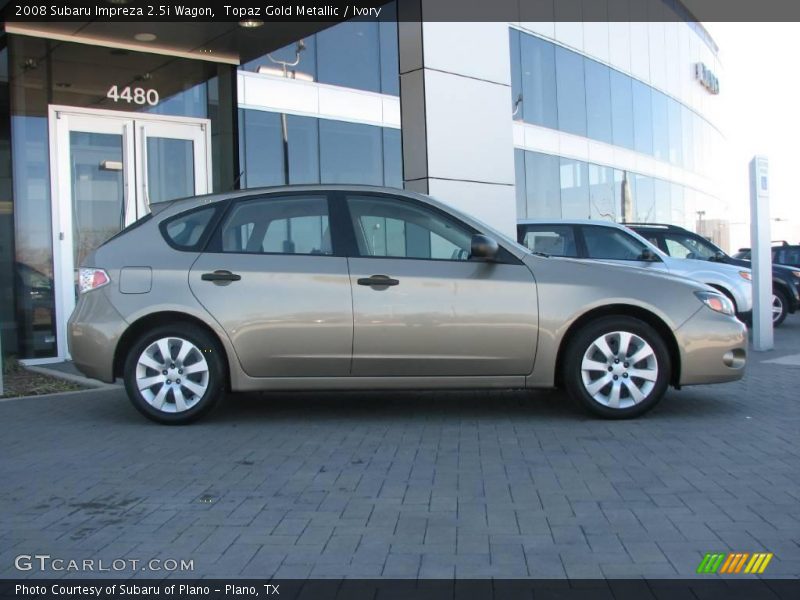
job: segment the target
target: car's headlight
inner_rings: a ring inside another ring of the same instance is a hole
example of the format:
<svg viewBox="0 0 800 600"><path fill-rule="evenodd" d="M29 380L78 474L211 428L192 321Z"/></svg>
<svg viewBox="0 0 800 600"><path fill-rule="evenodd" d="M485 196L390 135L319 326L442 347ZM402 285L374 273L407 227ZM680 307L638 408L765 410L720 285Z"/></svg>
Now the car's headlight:
<svg viewBox="0 0 800 600"><path fill-rule="evenodd" d="M795 270L791 271L791 273L794 277L800 279L800 271Z"/></svg>
<svg viewBox="0 0 800 600"><path fill-rule="evenodd" d="M733 316L736 313L732 302L726 296L713 292L697 291L695 294L697 298L712 310L724 314Z"/></svg>
<svg viewBox="0 0 800 600"><path fill-rule="evenodd" d="M748 281L752 281L752 275L750 271L739 271L739 275L744 279Z"/></svg>

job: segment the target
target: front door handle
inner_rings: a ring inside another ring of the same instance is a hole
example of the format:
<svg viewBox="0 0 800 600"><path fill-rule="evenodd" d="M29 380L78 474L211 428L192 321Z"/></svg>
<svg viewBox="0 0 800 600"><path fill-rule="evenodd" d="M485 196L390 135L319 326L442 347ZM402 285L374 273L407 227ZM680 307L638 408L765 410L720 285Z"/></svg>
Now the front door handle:
<svg viewBox="0 0 800 600"><path fill-rule="evenodd" d="M357 281L358 285L377 287L382 287L395 286L399 284L399 280L391 278L385 275L375 275L365 278L359 278Z"/></svg>
<svg viewBox="0 0 800 600"><path fill-rule="evenodd" d="M228 282L237 281L241 280L241 276L233 273L227 270L217 270L211 273L205 273L200 276L203 281L222 282Z"/></svg>

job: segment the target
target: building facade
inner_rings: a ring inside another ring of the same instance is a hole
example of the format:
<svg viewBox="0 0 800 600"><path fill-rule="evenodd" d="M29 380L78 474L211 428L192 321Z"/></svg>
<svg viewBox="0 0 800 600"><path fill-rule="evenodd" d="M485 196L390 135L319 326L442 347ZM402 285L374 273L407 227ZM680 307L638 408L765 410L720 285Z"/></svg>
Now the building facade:
<svg viewBox="0 0 800 600"><path fill-rule="evenodd" d="M34 362L67 359L66 322L75 303L75 268L102 241L148 213L151 205L188 195L291 183L360 183L410 189L431 194L513 236L517 218L584 218L677 223L696 230L698 217L724 227L726 207L717 190L724 152L723 124L717 122L721 69L715 44L702 26L685 18L639 22L616 21L608 8L607 21L454 23L395 19L404 10L402 1L385 5L382 20L264 28L261 22L210 24L200 34L192 24L132 23L111 27L96 23L6 23L0 43L0 318L3 352ZM650 0L657 11L680 10L675 1Z"/></svg>

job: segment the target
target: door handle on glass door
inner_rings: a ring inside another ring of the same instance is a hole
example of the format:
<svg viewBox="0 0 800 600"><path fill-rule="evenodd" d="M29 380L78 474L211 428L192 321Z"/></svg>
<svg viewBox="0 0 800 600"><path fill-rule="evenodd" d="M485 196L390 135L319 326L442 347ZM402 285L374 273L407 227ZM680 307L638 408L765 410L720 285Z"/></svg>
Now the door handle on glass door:
<svg viewBox="0 0 800 600"><path fill-rule="evenodd" d="M374 275L367 278L359 278L357 281L358 285L377 287L382 287L395 286L399 284L399 280L391 278L385 275Z"/></svg>

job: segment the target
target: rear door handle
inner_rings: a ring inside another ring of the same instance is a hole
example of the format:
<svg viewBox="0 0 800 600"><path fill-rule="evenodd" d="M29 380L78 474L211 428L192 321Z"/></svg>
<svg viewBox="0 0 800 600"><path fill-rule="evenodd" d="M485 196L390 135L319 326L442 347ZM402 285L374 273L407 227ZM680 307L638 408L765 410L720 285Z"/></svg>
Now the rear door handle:
<svg viewBox="0 0 800 600"><path fill-rule="evenodd" d="M241 276L233 273L227 270L217 270L211 273L205 273L200 276L203 281L222 282L228 282L237 281L241 280Z"/></svg>
<svg viewBox="0 0 800 600"><path fill-rule="evenodd" d="M381 287L395 286L399 284L399 280L391 278L385 275L375 275L365 278L359 278L357 281L358 285L366 286Z"/></svg>

